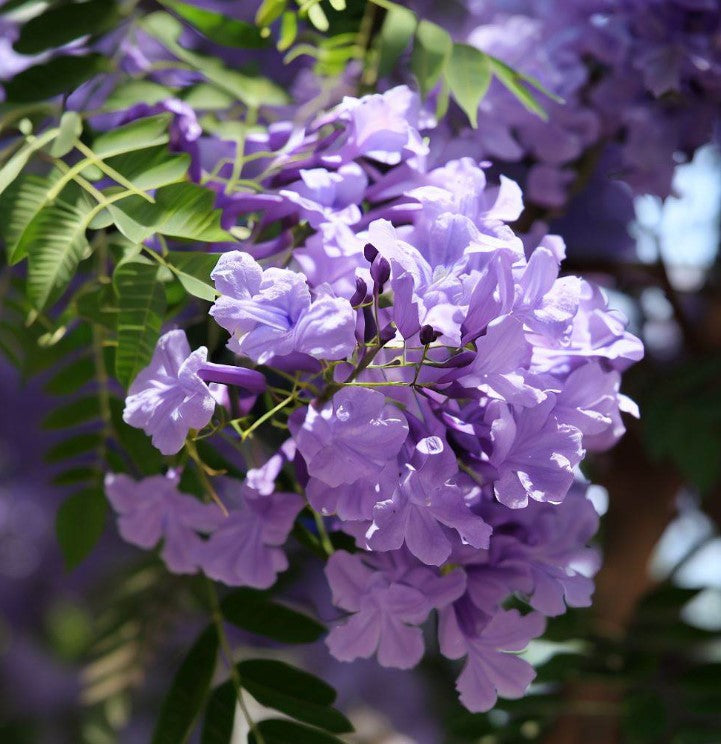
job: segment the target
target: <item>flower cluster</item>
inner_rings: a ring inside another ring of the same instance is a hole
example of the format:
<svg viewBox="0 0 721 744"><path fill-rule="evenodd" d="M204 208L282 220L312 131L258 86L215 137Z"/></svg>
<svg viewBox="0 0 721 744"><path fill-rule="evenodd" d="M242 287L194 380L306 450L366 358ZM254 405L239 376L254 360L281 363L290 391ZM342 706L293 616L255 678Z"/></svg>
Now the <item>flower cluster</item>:
<svg viewBox="0 0 721 744"><path fill-rule="evenodd" d="M135 482L124 476L108 476L107 489L125 539L147 548L163 540L163 557L171 570L203 573L226 584L268 587L288 564L283 546L304 504L316 513L317 527L300 516L301 529L351 536L355 550L329 550L326 573L335 606L346 615L331 630L326 643L337 658L348 661L376 654L381 665L408 668L418 663L425 649L420 625L437 610L440 650L448 659L467 659L457 685L463 703L473 711L490 709L498 696L520 697L534 676L531 666L514 654L542 632L545 618L589 603L599 556L587 545L599 522L577 471L586 451L609 448L624 432L621 411L635 413L635 405L620 392L621 373L642 356L642 347L598 288L577 277L558 277L565 246L560 238L548 235L529 254L509 225L523 208L520 188L508 178L489 186L483 168L467 157L430 170L421 129L434 125L411 90L401 87L359 99L349 98L304 126L276 122L246 141L246 154L259 153L242 176L255 179L261 190L217 193L228 225L241 218L252 236L241 248L222 253L212 276L218 295L209 314L229 334L228 350L262 369L208 363L205 347L191 352L182 330L164 334L151 364L134 382L126 402L125 421L146 431L163 453L196 456L195 436L212 436L227 423L230 439L254 437L265 422L287 429L289 437L279 452L240 480L216 478L205 494L228 504L222 508L179 492L176 473ZM250 415L229 421L208 383L232 384L250 401L267 388L272 405L259 400ZM279 478L293 478L302 494L275 489ZM513 594L527 601L526 614L506 607Z"/></svg>

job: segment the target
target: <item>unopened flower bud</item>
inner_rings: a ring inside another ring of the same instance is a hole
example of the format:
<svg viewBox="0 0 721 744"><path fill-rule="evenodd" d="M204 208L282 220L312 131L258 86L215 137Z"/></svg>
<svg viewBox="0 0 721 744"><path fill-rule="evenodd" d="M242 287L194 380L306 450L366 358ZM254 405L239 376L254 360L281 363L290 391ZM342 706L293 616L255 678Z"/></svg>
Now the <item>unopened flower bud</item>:
<svg viewBox="0 0 721 744"><path fill-rule="evenodd" d="M370 263L372 263L378 254L378 250L371 243L367 243L364 247L363 251L365 259Z"/></svg>
<svg viewBox="0 0 721 744"><path fill-rule="evenodd" d="M427 324L421 327L419 334L420 341L422 345L427 345L433 342L439 337L440 333L434 330L431 325Z"/></svg>
<svg viewBox="0 0 721 744"><path fill-rule="evenodd" d="M361 277L357 276L355 279L356 289L350 300L350 304L355 308L361 305L365 300L367 295L367 286L365 281Z"/></svg>
<svg viewBox="0 0 721 744"><path fill-rule="evenodd" d="M389 262L381 256L378 256L372 263L370 271L371 275L379 289L390 279L391 270Z"/></svg>

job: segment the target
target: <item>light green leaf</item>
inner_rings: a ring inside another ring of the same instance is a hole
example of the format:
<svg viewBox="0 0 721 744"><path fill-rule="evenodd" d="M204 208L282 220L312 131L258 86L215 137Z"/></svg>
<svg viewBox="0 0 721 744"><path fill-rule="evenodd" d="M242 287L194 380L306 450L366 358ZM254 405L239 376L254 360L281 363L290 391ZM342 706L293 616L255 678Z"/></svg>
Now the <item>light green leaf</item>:
<svg viewBox="0 0 721 744"><path fill-rule="evenodd" d="M142 149L105 159L106 164L121 174L137 188L144 191L155 189L184 179L191 162L190 156L186 153L170 153L165 145L158 146Z"/></svg>
<svg viewBox="0 0 721 744"><path fill-rule="evenodd" d="M28 298L39 311L62 293L74 275L79 262L90 254L90 247L86 237L86 230L91 212L90 207L82 201L72 204L57 199L53 204L43 207L28 225L18 243L15 255L27 255L29 262L27 285Z"/></svg>
<svg viewBox="0 0 721 744"><path fill-rule="evenodd" d="M316 3L308 7L307 12L308 19L317 30L323 33L327 32L329 28L329 21L324 11L319 2Z"/></svg>
<svg viewBox="0 0 721 744"><path fill-rule="evenodd" d="M411 69L418 81L422 96L426 96L438 81L450 56L452 48L452 41L450 36L442 27L423 19L418 25L413 51L411 57Z"/></svg>
<svg viewBox="0 0 721 744"><path fill-rule="evenodd" d="M298 30L297 15L291 11L287 11L282 14L279 38L277 45L278 50L285 51L290 48L296 38Z"/></svg>
<svg viewBox="0 0 721 744"><path fill-rule="evenodd" d="M56 534L65 562L66 569L70 570L80 564L91 551L100 538L104 530L107 507L107 503L103 493L98 488L88 488L74 494L65 500L59 508L56 519Z"/></svg>
<svg viewBox="0 0 721 744"><path fill-rule="evenodd" d="M195 110L224 110L234 105L236 99L227 92L210 83L200 83L186 89L178 96Z"/></svg>
<svg viewBox="0 0 721 744"><path fill-rule="evenodd" d="M446 71L446 78L451 93L459 105L468 117L472 126L477 127L478 106L488 90L491 80L491 66L489 57L479 50L469 45L455 43L451 55Z"/></svg>
<svg viewBox="0 0 721 744"><path fill-rule="evenodd" d="M9 80L3 83L7 100L18 103L40 101L77 89L81 84L97 74L109 71L111 62L106 56L94 53L83 56L66 55L53 57L50 61L27 68Z"/></svg>
<svg viewBox="0 0 721 744"><path fill-rule="evenodd" d="M221 228L220 223L221 211L213 209L214 193L190 182L162 187L155 192L155 203L151 204L139 197L132 196L115 203L108 208L121 232L134 242L141 242L155 232L182 239L210 242L233 241L232 235Z"/></svg>
<svg viewBox="0 0 721 744"><path fill-rule="evenodd" d="M216 299L217 293L212 285L210 274L217 264L220 254L213 254L202 252L183 252L178 251L167 254L166 259L170 268L177 277L187 292L196 297L212 302Z"/></svg>
<svg viewBox="0 0 721 744"><path fill-rule="evenodd" d="M395 4L387 12L380 34L380 55L378 65L378 73L381 77L386 76L391 72L399 57L407 48L416 29L417 19L412 11Z"/></svg>
<svg viewBox="0 0 721 744"><path fill-rule="evenodd" d="M184 659L174 679L170 690L163 703L151 744L181 744L187 740L208 691L216 663L218 648L218 638L214 628L209 627L199 637Z"/></svg>
<svg viewBox="0 0 721 744"><path fill-rule="evenodd" d="M59 134L59 128L54 128L45 132L38 137L29 138L27 142L7 161L0 171L0 195L4 192L22 171L34 153L49 143Z"/></svg>
<svg viewBox="0 0 721 744"><path fill-rule="evenodd" d="M255 20L257 25L261 27L266 27L279 18L286 8L287 0L263 0L256 14Z"/></svg>
<svg viewBox="0 0 721 744"><path fill-rule="evenodd" d="M145 103L151 106L174 95L176 90L149 80L137 79L121 83L114 88L103 105L103 109L107 111L123 110L138 103Z"/></svg>
<svg viewBox="0 0 721 744"><path fill-rule="evenodd" d="M165 308L165 293L162 285L158 280L158 265L142 257L134 257L120 262L116 268L113 277L113 283L118 299L117 334L117 346L115 364L115 370L118 380L127 388L139 371L146 367L151 360L162 325Z"/></svg>
<svg viewBox="0 0 721 744"><path fill-rule="evenodd" d="M58 137L54 141L50 149L51 155L59 158L68 153L73 147L83 128L82 120L79 114L73 111L66 111L61 117Z"/></svg>
<svg viewBox="0 0 721 744"><path fill-rule="evenodd" d="M532 78L524 77L499 59L488 57L493 73L504 86L530 111L536 114L544 121L548 119L548 116L543 108L527 88L523 85L524 80L530 81ZM537 88L541 84L535 81Z"/></svg>
<svg viewBox="0 0 721 744"><path fill-rule="evenodd" d="M104 159L113 156L127 153L153 146L164 144L169 141L168 129L172 116L169 112L139 119L102 134L94 139L92 149L97 156Z"/></svg>
<svg viewBox="0 0 721 744"><path fill-rule="evenodd" d="M266 39L262 37L259 30L255 25L228 17L221 14L175 0L161 0L162 4L168 7L193 26L209 39L219 44L232 47L247 48L259 48L267 45Z"/></svg>
<svg viewBox="0 0 721 744"><path fill-rule="evenodd" d="M20 35L12 46L18 53L26 55L38 54L48 49L60 47L82 36L101 33L109 29L116 23L118 16L117 5L111 0L88 0L81 3L63 3L53 7L27 21L20 29Z"/></svg>

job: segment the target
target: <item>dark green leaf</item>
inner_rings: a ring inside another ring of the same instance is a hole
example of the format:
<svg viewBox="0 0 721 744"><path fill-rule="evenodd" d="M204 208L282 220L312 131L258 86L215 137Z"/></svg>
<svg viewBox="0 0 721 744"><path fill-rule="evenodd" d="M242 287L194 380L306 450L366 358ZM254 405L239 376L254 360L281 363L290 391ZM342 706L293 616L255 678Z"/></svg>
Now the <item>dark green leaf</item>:
<svg viewBox="0 0 721 744"><path fill-rule="evenodd" d="M257 728L265 744L344 744L341 740L331 734L290 721L279 719L268 719L257 724ZM248 738L248 744L259 744L253 733L249 733Z"/></svg>
<svg viewBox="0 0 721 744"><path fill-rule="evenodd" d="M325 627L313 618L275 602L263 592L245 588L233 591L222 601L222 609L224 617L233 624L248 631L265 636L284 643L310 643L316 641L325 631Z"/></svg>
<svg viewBox="0 0 721 744"><path fill-rule="evenodd" d="M85 481L89 481L98 477L98 470L88 467L73 467L53 477L50 483L60 486L69 485Z"/></svg>
<svg viewBox="0 0 721 744"><path fill-rule="evenodd" d="M65 562L66 569L71 569L78 565L91 551L103 533L107 508L107 503L103 493L99 489L94 488L84 490L72 495L63 502L58 511L56 519L56 534Z"/></svg>
<svg viewBox="0 0 721 744"><path fill-rule="evenodd" d="M95 75L110 70L110 61L102 54L90 54L83 56L56 56L48 62L31 67L19 73L4 84L7 100L15 102L31 102L43 100L74 90L87 80Z"/></svg>
<svg viewBox="0 0 721 744"><path fill-rule="evenodd" d="M102 443L102 436L98 433L85 433L72 436L63 440L49 449L45 455L45 460L49 463L59 462L91 451L98 448Z"/></svg>
<svg viewBox="0 0 721 744"><path fill-rule="evenodd" d="M112 332L116 331L118 310L116 297L111 284L101 284L85 288L74 297L73 301L79 317L93 324L101 325Z"/></svg>
<svg viewBox="0 0 721 744"><path fill-rule="evenodd" d="M201 738L201 744L231 744L235 712L237 702L236 695L232 682L228 681L215 689L212 693L207 703Z"/></svg>
<svg viewBox="0 0 721 744"><path fill-rule="evenodd" d="M382 77L387 76L392 70L399 57L407 48L416 28L417 20L413 12L394 3L387 13L380 34L380 53L378 65L378 74Z"/></svg>
<svg viewBox="0 0 721 744"><path fill-rule="evenodd" d="M56 429L69 427L98 418L100 414L100 408L97 396L90 396L77 399L65 405L55 408L47 415L43 421L43 427L47 429Z"/></svg>
<svg viewBox="0 0 721 744"><path fill-rule="evenodd" d="M253 24L227 17L215 12L174 0L161 0L164 6L168 7L193 26L209 39L219 44L232 47L249 48L259 48L267 45L267 40L261 36L259 29Z"/></svg>
<svg viewBox="0 0 721 744"><path fill-rule="evenodd" d="M130 426L122 420L123 403L114 397L110 402L111 415L115 434L122 447L131 459L136 468L144 475L155 475L163 468L163 458L160 452L153 446L149 437L145 435L143 431Z"/></svg>
<svg viewBox="0 0 721 744"><path fill-rule="evenodd" d="M165 308L165 294L162 286L158 280L158 265L141 257L134 257L123 261L117 266L113 276L113 284L118 297L117 338L118 342L115 364L115 371L118 379L126 388L141 369L147 366L151 359L161 330Z"/></svg>
<svg viewBox="0 0 721 744"><path fill-rule="evenodd" d="M242 685L260 704L273 708L301 721L315 725L335 733L341 733L352 731L352 726L344 715L330 706L335 698L335 691L323 681L308 673L279 661L258 659L240 662L237 666Z"/></svg>
<svg viewBox="0 0 721 744"><path fill-rule="evenodd" d="M75 392L75 391L92 380L95 374L95 365L92 359L88 357L82 357L61 368L44 387L45 392L55 395L63 395Z"/></svg>
<svg viewBox="0 0 721 744"><path fill-rule="evenodd" d="M441 27L428 21L421 20L416 31L416 36L413 51L411 57L411 69L418 81L421 94L425 97L438 81L446 63L450 56L452 47L452 40L448 33Z"/></svg>
<svg viewBox="0 0 721 744"><path fill-rule="evenodd" d="M446 78L451 93L459 105L467 115L472 126L477 127L478 106L485 95L491 82L491 67L489 57L479 50L468 44L454 44L446 72Z"/></svg>
<svg viewBox="0 0 721 744"><path fill-rule="evenodd" d="M21 27L20 34L13 46L16 51L25 55L37 54L51 48L59 47L82 36L101 33L112 27L117 19L117 4L111 0L88 0L81 3L64 3L50 8L39 15L32 18Z"/></svg>
<svg viewBox="0 0 721 744"><path fill-rule="evenodd" d="M218 648L218 638L214 627L208 627L199 637L184 659L174 679L170 690L163 703L151 744L181 744L187 740L207 694L215 667Z"/></svg>

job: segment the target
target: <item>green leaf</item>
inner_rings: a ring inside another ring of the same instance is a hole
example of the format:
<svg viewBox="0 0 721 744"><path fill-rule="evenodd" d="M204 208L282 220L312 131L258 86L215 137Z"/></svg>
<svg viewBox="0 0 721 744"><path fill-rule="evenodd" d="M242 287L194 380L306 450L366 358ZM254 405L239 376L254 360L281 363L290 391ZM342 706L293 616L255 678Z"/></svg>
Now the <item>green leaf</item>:
<svg viewBox="0 0 721 744"><path fill-rule="evenodd" d="M46 429L59 429L77 425L98 418L100 414L100 409L97 396L88 396L73 401L65 405L53 409L44 419L42 425Z"/></svg>
<svg viewBox="0 0 721 744"><path fill-rule="evenodd" d="M0 198L0 233L5 243L9 265L16 264L26 256L20 253L17 249L18 244L25 230L39 212L48 203L48 195L52 187L60 176L60 172L54 169L47 178L29 173L24 173L18 176Z"/></svg>
<svg viewBox="0 0 721 744"><path fill-rule="evenodd" d="M155 104L168 98L175 94L176 90L152 81L143 79L133 79L116 85L103 104L103 110L110 111L123 110L138 103Z"/></svg>
<svg viewBox="0 0 721 744"><path fill-rule="evenodd" d="M183 180L190 165L190 156L186 153L170 153L165 145L146 148L108 158L104 162L117 171L140 190L146 191L154 189Z"/></svg>
<svg viewBox="0 0 721 744"><path fill-rule="evenodd" d="M497 58L488 57L492 68L493 73L498 79L522 104L526 108L530 111L536 114L545 121L549 118L545 111L528 89L524 86L523 82L533 80L531 77L524 76L517 72ZM540 83L534 80L534 87L541 89Z"/></svg>
<svg viewBox="0 0 721 744"><path fill-rule="evenodd" d="M268 719L258 723L257 728L265 744L344 744L341 740L331 734L290 721L279 719ZM248 738L248 744L259 744L253 733L249 733Z"/></svg>
<svg viewBox="0 0 721 744"><path fill-rule="evenodd" d="M0 194L2 194L16 179L35 152L43 147L53 140L59 133L59 128L54 128L45 132L38 137L27 138L28 140L5 164L0 171Z"/></svg>
<svg viewBox="0 0 721 744"><path fill-rule="evenodd" d="M352 726L346 717L339 711L330 706L335 698L335 690L315 676L280 661L257 659L240 662L237 666L242 685L260 704L273 708L301 721L312 724L336 733L352 732Z"/></svg>
<svg viewBox="0 0 721 744"><path fill-rule="evenodd" d="M89 481L97 478L99 474L96 469L89 467L71 467L55 476L50 480L53 485L63 486L75 484L80 482Z"/></svg>
<svg viewBox="0 0 721 744"><path fill-rule="evenodd" d="M267 40L261 36L259 29L253 24L227 17L227 16L175 0L161 0L162 4L168 7L212 41L225 46L244 48L260 48L267 45Z"/></svg>
<svg viewBox="0 0 721 744"><path fill-rule="evenodd" d="M16 247L14 257L27 255L29 260L27 287L28 298L39 311L62 293L74 275L80 261L90 254L90 246L86 238L86 231L91 213L88 205L80 201L74 204L68 203L58 199L53 204L43 207L26 228Z"/></svg>
<svg viewBox="0 0 721 744"><path fill-rule="evenodd" d="M111 28L118 18L117 5L113 0L89 0L81 3L63 3L49 9L25 22L13 47L18 53L26 55L38 54L48 49L59 47L82 36L101 33Z"/></svg>
<svg viewBox="0 0 721 744"><path fill-rule="evenodd" d="M413 51L411 57L411 69L418 81L421 94L425 97L438 81L450 56L453 44L450 35L438 25L425 20L421 20L416 31L416 36Z"/></svg>
<svg viewBox="0 0 721 744"><path fill-rule="evenodd" d="M413 12L398 5L394 4L387 12L380 34L380 55L378 65L378 74L382 77L387 76L392 70L399 57L407 48L416 29L417 19Z"/></svg>
<svg viewBox="0 0 721 744"><path fill-rule="evenodd" d="M78 565L89 554L100 538L104 530L107 507L107 503L102 491L96 488L90 488L78 492L69 497L61 504L56 517L56 534L64 559L66 569L70 570Z"/></svg>
<svg viewBox="0 0 721 744"><path fill-rule="evenodd" d="M26 69L4 83L7 101L20 103L44 100L77 89L81 84L97 74L109 71L111 62L103 55L94 53L83 56L56 56L48 62L36 65Z"/></svg>
<svg viewBox="0 0 721 744"><path fill-rule="evenodd" d="M186 742L209 689L216 662L218 647L218 638L214 627L208 627L199 637L184 659L174 679L170 690L163 703L151 744L179 744Z"/></svg>
<svg viewBox="0 0 721 744"><path fill-rule="evenodd" d="M234 591L224 598L221 606L224 617L231 623L245 630L271 638L284 643L311 643L321 637L325 631L325 627L310 616L300 613L274 601L261 591L245 588Z"/></svg>
<svg viewBox="0 0 721 744"><path fill-rule="evenodd" d="M152 13L144 18L142 24L146 31L161 42L180 60L196 68L208 80L224 90L251 108L258 108L264 105L281 105L287 103L289 99L285 90L267 78L260 76L253 76L226 68L218 58L197 53L184 48L177 42L183 27L176 20L166 13Z"/></svg>
<svg viewBox="0 0 721 744"><path fill-rule="evenodd" d="M65 439L47 451L44 459L49 463L54 463L89 452L99 447L102 443L102 437L99 432L79 434Z"/></svg>
<svg viewBox="0 0 721 744"><path fill-rule="evenodd" d="M267 27L281 16L286 7L286 0L263 0L256 13L255 20L257 25L261 27Z"/></svg>
<svg viewBox="0 0 721 744"><path fill-rule="evenodd" d="M227 109L233 106L235 102L235 97L225 91L210 83L199 83L186 89L178 97L189 105L195 110L204 110L206 111Z"/></svg>
<svg viewBox="0 0 721 744"><path fill-rule="evenodd" d="M278 51L285 51L291 47L297 36L298 28L297 15L291 11L287 11L282 14L279 38L277 44Z"/></svg>
<svg viewBox="0 0 721 744"><path fill-rule="evenodd" d="M207 703L201 738L201 744L231 744L234 720L237 701L236 694L232 682L228 681L216 688L212 693Z"/></svg>
<svg viewBox="0 0 721 744"><path fill-rule="evenodd" d="M154 205L138 196L132 196L119 201L108 207L120 231L132 241L139 243L156 232L182 239L208 242L225 241L234 241L233 236L220 227L221 211L213 208L214 193L196 184L182 183L162 187L156 191Z"/></svg>
<svg viewBox="0 0 721 744"><path fill-rule="evenodd" d="M202 252L182 252L178 251L169 253L166 258L170 268L177 277L187 292L196 297L212 302L216 299L217 293L212 285L210 274L217 264L220 254L213 254Z"/></svg>
<svg viewBox="0 0 721 744"><path fill-rule="evenodd" d="M69 394L74 392L94 378L95 372L95 366L92 359L88 357L81 357L62 367L44 387L44 391L53 395L62 395Z"/></svg>
<svg viewBox="0 0 721 744"><path fill-rule="evenodd" d="M76 141L80 135L83 127L82 120L79 114L73 111L67 111L63 113L60 122L59 133L49 150L52 156L60 158L72 150Z"/></svg>
<svg viewBox="0 0 721 744"><path fill-rule="evenodd" d="M103 159L143 149L149 147L165 144L169 141L168 129L172 116L169 112L139 119L99 135L93 142L92 150L99 157Z"/></svg>
<svg viewBox="0 0 721 744"><path fill-rule="evenodd" d="M158 280L158 265L140 256L120 261L113 274L113 283L118 299L117 338L118 344L116 352L115 369L117 379L127 388L139 371L148 365L152 357L162 325L165 308L165 294L162 286Z"/></svg>
<svg viewBox="0 0 721 744"><path fill-rule="evenodd" d="M472 126L477 127L478 106L485 95L491 82L491 66L489 57L479 50L469 45L455 43L451 55L446 71L446 78L450 91L459 105L468 117Z"/></svg>
<svg viewBox="0 0 721 744"><path fill-rule="evenodd" d="M115 333L117 325L117 318L118 310L116 297L111 285L104 283L100 284L87 286L74 296L73 303L79 317L93 324L100 325Z"/></svg>

